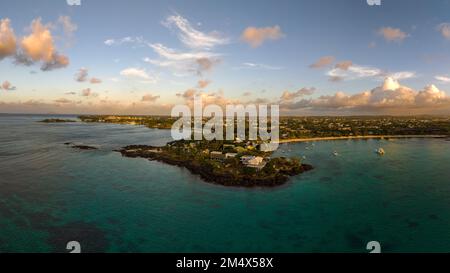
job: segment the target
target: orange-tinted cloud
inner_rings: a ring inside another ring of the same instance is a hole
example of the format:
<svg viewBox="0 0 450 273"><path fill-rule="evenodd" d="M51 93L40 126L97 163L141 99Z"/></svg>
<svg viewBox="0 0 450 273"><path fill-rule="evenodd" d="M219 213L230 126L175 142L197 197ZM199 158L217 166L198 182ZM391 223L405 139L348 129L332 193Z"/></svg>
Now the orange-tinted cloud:
<svg viewBox="0 0 450 273"><path fill-rule="evenodd" d="M335 61L335 57L333 56L324 56L322 57L314 63L309 66L311 68L321 68L326 67L330 65Z"/></svg>
<svg viewBox="0 0 450 273"><path fill-rule="evenodd" d="M208 80L199 80L198 83L198 87L201 88L206 88L211 82Z"/></svg>
<svg viewBox="0 0 450 273"><path fill-rule="evenodd" d="M143 96L141 100L141 101L146 102L154 102L161 97L158 95L147 94Z"/></svg>
<svg viewBox="0 0 450 273"><path fill-rule="evenodd" d="M383 37L386 41L390 42L392 41L396 42L400 42L404 40L407 36L408 38L408 34L402 31L401 29L397 28L387 27L383 27L378 30L378 34Z"/></svg>
<svg viewBox="0 0 450 273"><path fill-rule="evenodd" d="M241 36L242 40L247 43L251 46L255 48L260 46L267 40L277 40L282 38L285 37L285 36L278 25L271 27L258 28L254 27L247 27L243 32Z"/></svg>
<svg viewBox="0 0 450 273"><path fill-rule="evenodd" d="M302 88L299 90L295 92L284 91L280 99L283 101L290 101L300 97L311 95L313 94L316 89L313 87L309 88Z"/></svg>
<svg viewBox="0 0 450 273"><path fill-rule="evenodd" d="M41 22L41 18L38 18L33 20L30 27L31 33L27 36L23 37L20 43L21 53L16 60L16 62L28 65L37 62L42 62L41 70L46 71L66 67L69 63L69 58L58 53L55 47L53 37L51 33L49 25L43 25Z"/></svg>
<svg viewBox="0 0 450 273"><path fill-rule="evenodd" d="M10 21L7 17L6 19L1 19L0 22L0 61L4 58L15 54L16 50L16 38L14 32L14 31L10 25Z"/></svg>
<svg viewBox="0 0 450 273"><path fill-rule="evenodd" d="M16 90L16 87L11 85L12 84L8 81L4 81L0 86L0 90L1 89L8 91L12 91Z"/></svg>
<svg viewBox="0 0 450 273"><path fill-rule="evenodd" d="M370 111L372 113L386 113L407 114L412 112L419 113L435 114L436 111L450 113L450 97L433 85L430 85L419 91L416 91L408 87L400 85L397 80L387 77L382 85L370 90L350 95L343 92L338 92L333 95L324 95L314 99L294 101L288 101L281 104L281 108L287 110L309 109L309 110L325 112L330 111L350 111L353 113L358 113Z"/></svg>
<svg viewBox="0 0 450 273"><path fill-rule="evenodd" d="M94 77L90 79L90 83L93 84L98 84L102 82L101 79L99 79Z"/></svg>

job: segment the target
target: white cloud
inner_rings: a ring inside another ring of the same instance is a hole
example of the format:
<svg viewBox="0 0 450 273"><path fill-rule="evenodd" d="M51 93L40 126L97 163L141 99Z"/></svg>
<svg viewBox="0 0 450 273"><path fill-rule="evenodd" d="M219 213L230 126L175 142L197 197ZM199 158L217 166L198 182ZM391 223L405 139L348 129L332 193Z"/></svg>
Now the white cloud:
<svg viewBox="0 0 450 273"><path fill-rule="evenodd" d="M156 78L148 74L146 70L138 68L131 67L125 69L120 72L120 75L125 77L128 78L133 78L142 80L142 82L147 83L155 83L157 82Z"/></svg>
<svg viewBox="0 0 450 273"><path fill-rule="evenodd" d="M177 34L182 43L188 47L194 49L206 49L208 50L214 48L215 46L222 45L229 43L228 39L223 37L216 31L207 34L196 29L195 29L187 19L179 15L172 15L167 18L163 23L166 27L172 28L174 26L177 28L178 32Z"/></svg>
<svg viewBox="0 0 450 273"><path fill-rule="evenodd" d="M370 78L381 79L386 77L390 77L398 80L402 80L416 77L416 73L411 71L403 71L390 73L382 70L378 68L367 66L362 66L355 64L351 63L347 63L344 65L337 65L332 69L327 72L326 75L329 76L331 81L348 80L352 80L366 78Z"/></svg>
<svg viewBox="0 0 450 273"><path fill-rule="evenodd" d="M203 72L211 70L214 66L220 62L219 58L220 54L215 53L207 51L180 52L175 50L164 46L164 45L158 43L156 44L148 44L160 57L160 59L156 59L144 58L144 61L158 66L172 69L175 73L184 72L182 71L198 73L200 76Z"/></svg>
<svg viewBox="0 0 450 273"><path fill-rule="evenodd" d="M143 46L147 43L143 37L142 36L134 37L126 36L128 37L126 37L119 39L108 39L104 41L104 44L108 46L117 46L125 44L133 44L136 46Z"/></svg>
<svg viewBox="0 0 450 273"><path fill-rule="evenodd" d="M273 66L265 64L260 63L256 63L246 62L244 63L243 63L239 66L235 68L238 69L253 69L272 70L282 70L283 68L284 67L277 66Z"/></svg>
<svg viewBox="0 0 450 273"><path fill-rule="evenodd" d="M450 81L450 77L441 75L437 75L439 76L435 76L435 79L442 82L447 83L449 83Z"/></svg>

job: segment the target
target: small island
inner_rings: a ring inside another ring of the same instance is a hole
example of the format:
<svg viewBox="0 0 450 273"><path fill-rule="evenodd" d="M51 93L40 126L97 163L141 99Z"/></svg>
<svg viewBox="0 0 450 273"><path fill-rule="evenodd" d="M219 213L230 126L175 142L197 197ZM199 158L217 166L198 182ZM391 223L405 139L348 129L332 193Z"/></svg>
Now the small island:
<svg viewBox="0 0 450 273"><path fill-rule="evenodd" d="M40 121L40 122L45 123L65 123L76 122L76 120L67 119L63 119L54 118L50 119L45 119Z"/></svg>
<svg viewBox="0 0 450 273"><path fill-rule="evenodd" d="M238 143L230 141L200 141L180 140L167 143L165 146L161 147L142 145L133 145L124 147L118 151L124 156L136 158L137 157L163 162L167 164L183 167L187 169L193 174L197 174L206 182L227 186L246 187L272 187L281 185L287 182L290 176L294 176L306 171L311 170L313 167L307 164L302 164L300 158L293 158L279 157L271 158L271 152L263 152L258 149L258 144L253 142L246 142Z"/></svg>

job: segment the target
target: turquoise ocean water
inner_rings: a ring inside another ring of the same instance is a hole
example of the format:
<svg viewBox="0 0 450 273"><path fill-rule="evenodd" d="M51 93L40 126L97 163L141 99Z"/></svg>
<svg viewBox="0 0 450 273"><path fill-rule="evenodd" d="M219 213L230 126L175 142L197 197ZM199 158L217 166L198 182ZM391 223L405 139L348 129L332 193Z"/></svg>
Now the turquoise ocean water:
<svg viewBox="0 0 450 273"><path fill-rule="evenodd" d="M271 189L254 188L250 189L222 187L205 183L184 169L142 159L124 158L113 150L129 144L144 144L161 145L170 140L170 132L126 125L70 123L64 124L45 124L36 122L50 116L0 115L0 252L65 252L66 242L74 240L81 242L82 251L103 252L366 252L366 243L373 240L380 241L383 252L450 252L450 141L434 139L331 141L282 145L276 154L286 156L306 156L306 162L315 166L314 170L291 179L286 185ZM101 147L96 151L81 151L65 146L64 141ZM379 157L373 151L382 146L387 154ZM331 155L335 149L340 156Z"/></svg>

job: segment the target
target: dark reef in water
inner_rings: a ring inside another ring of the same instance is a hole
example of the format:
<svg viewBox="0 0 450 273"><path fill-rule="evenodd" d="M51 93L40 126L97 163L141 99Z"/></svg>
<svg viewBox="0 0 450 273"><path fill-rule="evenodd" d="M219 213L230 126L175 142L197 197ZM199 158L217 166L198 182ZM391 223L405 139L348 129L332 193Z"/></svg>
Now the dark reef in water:
<svg viewBox="0 0 450 273"><path fill-rule="evenodd" d="M46 123L64 123L77 122L76 120L66 119L45 119L39 122Z"/></svg>
<svg viewBox="0 0 450 273"><path fill-rule="evenodd" d="M71 147L75 149L86 150L98 150L98 148L96 147L85 145L76 145L70 142L63 143L66 145L71 145Z"/></svg>

